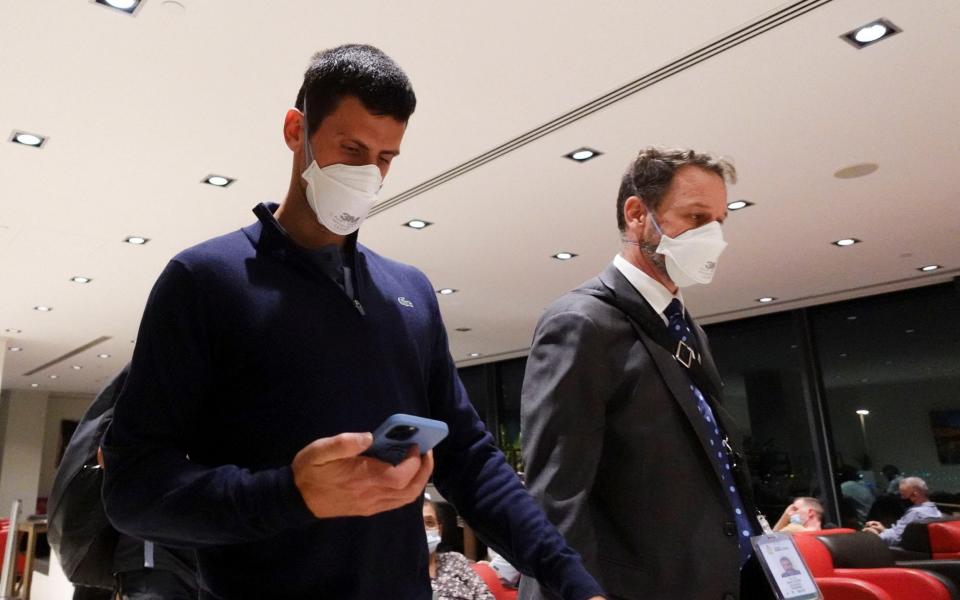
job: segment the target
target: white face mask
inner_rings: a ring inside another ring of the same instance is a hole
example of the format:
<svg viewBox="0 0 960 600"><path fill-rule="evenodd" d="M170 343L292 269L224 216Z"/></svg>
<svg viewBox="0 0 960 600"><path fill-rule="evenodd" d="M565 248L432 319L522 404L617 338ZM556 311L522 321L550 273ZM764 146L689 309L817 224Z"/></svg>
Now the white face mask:
<svg viewBox="0 0 960 600"><path fill-rule="evenodd" d="M720 224L716 221L688 230L673 238L663 234L657 223L652 211L648 211L651 221L662 238L655 252L664 256L667 273L672 281L679 287L686 287L696 283L707 284L711 282L716 270L718 258L728 244L724 240Z"/></svg>
<svg viewBox="0 0 960 600"><path fill-rule="evenodd" d="M306 196L308 203L322 225L337 235L348 235L358 230L374 205L382 183L381 173L376 165L355 165L335 164L320 168L313 157L307 134L307 118L304 110L304 150L307 167L302 173L302 177L306 183Z"/></svg>
<svg viewBox="0 0 960 600"><path fill-rule="evenodd" d="M438 546L441 541L441 536L438 528L429 528L425 530L428 551L431 555L435 552Z"/></svg>

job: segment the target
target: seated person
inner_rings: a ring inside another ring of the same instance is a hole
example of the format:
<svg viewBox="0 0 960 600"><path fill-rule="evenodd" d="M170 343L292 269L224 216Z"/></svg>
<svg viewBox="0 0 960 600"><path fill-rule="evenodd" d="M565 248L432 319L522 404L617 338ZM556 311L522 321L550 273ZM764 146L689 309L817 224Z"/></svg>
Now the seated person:
<svg viewBox="0 0 960 600"><path fill-rule="evenodd" d="M892 527L887 528L878 521L868 521L863 530L879 535L881 539L889 545L898 545L905 529L908 524L922 519L939 518L942 514L935 504L929 500L929 490L925 481L918 477L907 477L902 480L899 487L899 492L902 499L912 505L900 519Z"/></svg>
<svg viewBox="0 0 960 600"><path fill-rule="evenodd" d="M457 552L436 552L443 534L442 523L438 518L436 504L431 500L425 497L422 512L429 554L429 573L435 600L494 600L493 596L481 578L474 572L465 556Z"/></svg>
<svg viewBox="0 0 960 600"><path fill-rule="evenodd" d="M872 490L862 480L861 475L854 466L845 464L840 466L838 472L841 493L844 498L851 502L856 512L856 518L859 524L863 524L876 498Z"/></svg>
<svg viewBox="0 0 960 600"><path fill-rule="evenodd" d="M822 529L823 506L816 498L808 497L797 497L785 510L778 521L774 526L774 530L778 532L793 533L807 531L817 531Z"/></svg>

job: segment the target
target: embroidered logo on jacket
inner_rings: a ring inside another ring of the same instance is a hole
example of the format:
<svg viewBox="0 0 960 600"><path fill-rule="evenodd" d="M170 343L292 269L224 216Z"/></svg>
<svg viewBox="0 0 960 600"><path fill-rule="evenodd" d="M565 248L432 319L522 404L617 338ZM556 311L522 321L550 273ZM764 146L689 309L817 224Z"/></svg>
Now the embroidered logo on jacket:
<svg viewBox="0 0 960 600"><path fill-rule="evenodd" d="M398 297L398 302L403 306L412 308L414 306L413 302L409 300L404 297Z"/></svg>

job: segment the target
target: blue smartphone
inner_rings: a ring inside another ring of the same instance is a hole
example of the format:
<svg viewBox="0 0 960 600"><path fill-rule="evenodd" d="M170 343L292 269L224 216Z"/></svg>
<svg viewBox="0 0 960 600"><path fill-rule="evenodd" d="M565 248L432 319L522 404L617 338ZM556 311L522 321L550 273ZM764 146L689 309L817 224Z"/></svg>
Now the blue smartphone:
<svg viewBox="0 0 960 600"><path fill-rule="evenodd" d="M436 420L404 414L394 414L381 424L373 434L373 442L371 446L363 455L373 457L395 466L401 462L406 456L410 447L417 444L421 456L434 447L448 435L448 428L445 422Z"/></svg>

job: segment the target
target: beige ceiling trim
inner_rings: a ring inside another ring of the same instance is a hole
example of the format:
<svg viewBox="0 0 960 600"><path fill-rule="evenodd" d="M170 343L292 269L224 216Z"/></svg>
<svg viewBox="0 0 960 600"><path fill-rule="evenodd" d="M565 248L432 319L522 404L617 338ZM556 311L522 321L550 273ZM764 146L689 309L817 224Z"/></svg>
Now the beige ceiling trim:
<svg viewBox="0 0 960 600"><path fill-rule="evenodd" d="M379 203L371 210L370 217L387 210L507 154L671 77L807 13L827 4L833 0L801 0L772 11L740 28L702 46L675 60L558 117L478 156Z"/></svg>
<svg viewBox="0 0 960 600"><path fill-rule="evenodd" d="M23 374L23 376L29 376L41 371L66 360L108 340L112 339L111 336L101 336L61 356L56 358L51 361L33 369Z"/></svg>

